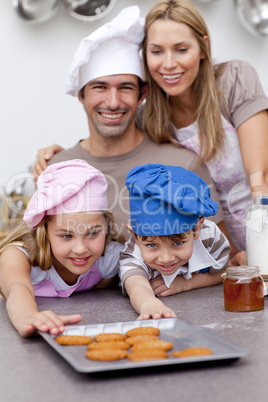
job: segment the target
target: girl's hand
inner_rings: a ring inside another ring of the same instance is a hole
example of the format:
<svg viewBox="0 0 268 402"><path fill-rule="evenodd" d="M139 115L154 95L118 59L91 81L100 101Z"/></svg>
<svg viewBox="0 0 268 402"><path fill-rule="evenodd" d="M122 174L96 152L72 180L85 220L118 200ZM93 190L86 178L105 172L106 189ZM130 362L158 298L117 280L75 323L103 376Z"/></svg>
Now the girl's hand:
<svg viewBox="0 0 268 402"><path fill-rule="evenodd" d="M21 336L28 337L35 333L37 329L38 330L44 332L49 332L53 335L57 335L65 331L65 325L76 324L82 320L82 316L78 314L66 316L57 315L48 309L47 311L43 311L35 313L27 317L20 322L17 329Z"/></svg>
<svg viewBox="0 0 268 402"><path fill-rule="evenodd" d="M141 313L138 318L138 320L156 319L167 318L175 318L176 314L169 308L163 304L160 300L156 299L155 299L148 302L144 305L143 305Z"/></svg>
<svg viewBox="0 0 268 402"><path fill-rule="evenodd" d="M150 280L150 283L155 295L160 297L173 295L184 291L185 279L185 278L181 276L177 276L174 280L169 288L165 285L164 281L161 275L158 276Z"/></svg>

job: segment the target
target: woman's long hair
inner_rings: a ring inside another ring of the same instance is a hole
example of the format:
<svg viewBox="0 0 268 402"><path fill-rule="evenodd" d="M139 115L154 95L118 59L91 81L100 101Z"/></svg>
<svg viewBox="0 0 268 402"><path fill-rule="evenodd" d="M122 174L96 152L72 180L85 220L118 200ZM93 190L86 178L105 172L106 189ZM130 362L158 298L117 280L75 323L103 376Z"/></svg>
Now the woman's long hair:
<svg viewBox="0 0 268 402"><path fill-rule="evenodd" d="M143 59L145 78L149 85L149 93L146 99L143 116L143 128L157 143L170 142L176 143L174 137L174 133L170 122L172 121L172 112L165 93L151 77L147 64L147 58L146 51L147 47L148 29L156 20L170 20L186 24L193 32L202 52L206 57L200 61L199 71L193 86L194 94L196 101L196 112L194 118L198 123L201 148L201 157L206 162L212 159L224 146L224 132L221 121L221 111L219 101L219 96L221 96L216 87L215 78L210 46L209 32L206 24L196 6L188 0L168 0L160 2L153 7L148 14L145 23L145 37L142 45L143 51ZM204 36L208 36L208 43L205 41Z"/></svg>
<svg viewBox="0 0 268 402"><path fill-rule="evenodd" d="M32 230L24 221L19 225L0 243L0 254L6 250L10 246L24 247L28 252L29 263L33 266L37 266L46 271L52 267L52 257L53 257L47 233L47 223L51 217L45 216L36 229L37 230ZM104 255L106 247L110 241L116 241L124 244L125 238L119 234L114 223L114 217L109 211L103 212L107 225L107 231L104 249L102 255Z"/></svg>

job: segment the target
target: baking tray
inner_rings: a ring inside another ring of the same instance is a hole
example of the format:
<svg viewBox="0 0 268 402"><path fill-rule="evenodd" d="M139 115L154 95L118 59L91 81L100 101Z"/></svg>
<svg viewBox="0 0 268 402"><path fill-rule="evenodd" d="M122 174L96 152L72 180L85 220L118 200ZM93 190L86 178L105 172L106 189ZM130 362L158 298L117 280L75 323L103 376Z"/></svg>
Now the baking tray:
<svg viewBox="0 0 268 402"><path fill-rule="evenodd" d="M237 345L208 331L202 329L179 319L172 318L168 319L138 321L134 321L86 325L67 326L64 335L85 335L93 337L99 333L112 332L126 333L130 329L140 327L152 326L160 329L160 339L173 342L173 349L169 352L169 358L161 360L154 360L142 362L133 362L127 359L128 358L115 361L98 361L90 360L85 357L87 346L67 346L58 344L55 340L55 337L47 333L39 332L46 342L73 367L76 371L86 373L109 372L109 371L135 369L149 367L183 365L196 363L217 362L230 362L239 358L247 356L249 352ZM212 355L190 357L186 358L175 358L171 357L172 351L185 349L187 347L206 347L211 349L213 353Z"/></svg>

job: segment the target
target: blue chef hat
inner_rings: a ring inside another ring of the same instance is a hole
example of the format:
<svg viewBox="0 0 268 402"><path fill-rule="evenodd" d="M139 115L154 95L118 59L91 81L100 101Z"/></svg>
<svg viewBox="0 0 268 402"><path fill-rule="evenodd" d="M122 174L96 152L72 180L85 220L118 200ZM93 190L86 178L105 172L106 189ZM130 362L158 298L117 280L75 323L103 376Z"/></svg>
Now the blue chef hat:
<svg viewBox="0 0 268 402"><path fill-rule="evenodd" d="M208 217L216 214L218 210L218 205L210 197L210 190L207 184L198 176L194 173L183 168L158 164L147 164L142 166L138 166L130 170L127 176L125 183L129 191L131 225L135 234L146 236L158 236L176 234L182 233L194 228L198 221L200 216Z"/></svg>

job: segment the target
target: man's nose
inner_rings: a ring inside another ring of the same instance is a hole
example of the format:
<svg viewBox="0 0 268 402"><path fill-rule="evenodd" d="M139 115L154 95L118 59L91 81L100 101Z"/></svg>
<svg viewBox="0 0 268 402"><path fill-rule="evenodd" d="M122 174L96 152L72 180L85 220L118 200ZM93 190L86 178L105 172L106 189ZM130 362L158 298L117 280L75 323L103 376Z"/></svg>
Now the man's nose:
<svg viewBox="0 0 268 402"><path fill-rule="evenodd" d="M120 97L119 93L116 89L112 89L108 91L106 95L106 106L113 110L119 109L118 108L120 104Z"/></svg>

